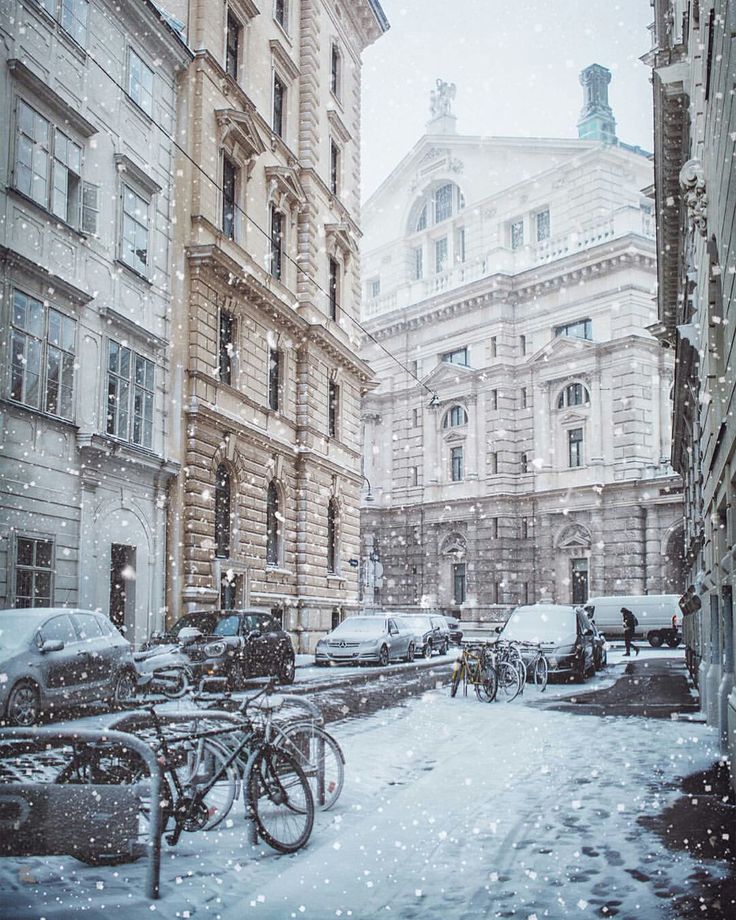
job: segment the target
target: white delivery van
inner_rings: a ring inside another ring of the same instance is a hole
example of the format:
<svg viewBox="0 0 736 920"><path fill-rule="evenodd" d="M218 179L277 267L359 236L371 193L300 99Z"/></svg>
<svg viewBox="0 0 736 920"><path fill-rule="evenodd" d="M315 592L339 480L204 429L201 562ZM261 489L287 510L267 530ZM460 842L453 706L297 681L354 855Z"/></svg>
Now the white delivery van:
<svg viewBox="0 0 736 920"><path fill-rule="evenodd" d="M623 636L623 626L621 608L626 607L632 611L638 621L635 636L646 638L652 647L659 647L665 643L673 648L680 644L681 638L682 616L679 604L680 595L648 595L636 596L590 597L583 608L594 621L598 629L607 637Z"/></svg>

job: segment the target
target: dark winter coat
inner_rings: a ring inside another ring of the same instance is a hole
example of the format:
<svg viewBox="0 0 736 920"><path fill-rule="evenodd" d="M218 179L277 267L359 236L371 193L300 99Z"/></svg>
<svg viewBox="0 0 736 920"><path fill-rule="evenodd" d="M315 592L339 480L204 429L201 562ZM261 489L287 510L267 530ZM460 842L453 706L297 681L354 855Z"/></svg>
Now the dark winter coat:
<svg viewBox="0 0 736 920"><path fill-rule="evenodd" d="M633 613L626 608L623 608L622 611L624 629L633 633L635 630L637 625L637 621Z"/></svg>

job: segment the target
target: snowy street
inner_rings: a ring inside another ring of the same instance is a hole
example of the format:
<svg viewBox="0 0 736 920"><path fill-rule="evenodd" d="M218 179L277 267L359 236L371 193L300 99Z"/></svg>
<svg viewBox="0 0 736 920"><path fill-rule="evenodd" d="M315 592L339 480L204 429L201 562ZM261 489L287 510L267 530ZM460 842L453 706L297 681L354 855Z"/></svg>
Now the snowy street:
<svg viewBox="0 0 736 920"><path fill-rule="evenodd" d="M149 915L171 918L281 918L388 917L469 920L482 917L564 918L617 916L642 920L689 915L671 910L673 901L690 893L693 877L703 865L684 853L671 851L638 819L659 814L678 796L679 778L711 766L718 754L714 730L698 722L590 716L544 710L528 704L540 696L530 688L514 704L481 704L473 695L452 700L446 687L428 692L404 706L330 726L347 755L344 793L332 812L318 814L308 847L293 856L279 856L267 848L249 849L240 813L225 831L184 835L177 848L163 847L161 900L149 903L142 898L143 863L94 869L69 858L5 859L1 867L6 917L60 919L86 909L95 918L113 911L122 920ZM606 676L589 681L585 691L609 685L624 671L617 651ZM569 685L551 685L544 697L575 694Z"/></svg>

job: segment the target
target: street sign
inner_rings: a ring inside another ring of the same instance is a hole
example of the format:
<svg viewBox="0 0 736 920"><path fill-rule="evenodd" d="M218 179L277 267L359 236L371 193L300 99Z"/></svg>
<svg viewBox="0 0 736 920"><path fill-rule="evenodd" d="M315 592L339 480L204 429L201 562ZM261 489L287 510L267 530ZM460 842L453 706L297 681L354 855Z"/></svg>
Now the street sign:
<svg viewBox="0 0 736 920"><path fill-rule="evenodd" d="M348 563L351 567L355 567L354 568L359 566L359 560L354 558L348 559Z"/></svg>

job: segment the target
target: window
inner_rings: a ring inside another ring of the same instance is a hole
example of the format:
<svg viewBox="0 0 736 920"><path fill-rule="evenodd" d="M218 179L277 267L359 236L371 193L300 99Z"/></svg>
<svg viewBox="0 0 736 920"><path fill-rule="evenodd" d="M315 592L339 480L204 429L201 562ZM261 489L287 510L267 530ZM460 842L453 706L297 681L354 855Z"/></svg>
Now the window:
<svg viewBox="0 0 736 920"><path fill-rule="evenodd" d="M445 416L442 428L465 426L469 420L465 409L461 405L452 406Z"/></svg>
<svg viewBox="0 0 736 920"><path fill-rule="evenodd" d="M339 301L339 265L335 259L329 258L329 296L330 318L336 321L338 317Z"/></svg>
<svg viewBox="0 0 736 920"><path fill-rule="evenodd" d="M453 447L450 452L451 468L451 480L454 482L462 481L464 477L464 462L463 447Z"/></svg>
<svg viewBox="0 0 736 920"><path fill-rule="evenodd" d="M527 387L522 387L520 392L521 398L521 404L523 409L528 408L528 394Z"/></svg>
<svg viewBox="0 0 736 920"><path fill-rule="evenodd" d="M529 472L528 455L526 452L522 452L520 458L520 462L521 472L525 474Z"/></svg>
<svg viewBox="0 0 736 920"><path fill-rule="evenodd" d="M412 466L410 472L410 482L412 486L418 486L418 466Z"/></svg>
<svg viewBox="0 0 736 920"><path fill-rule="evenodd" d="M215 556L219 558L226 558L230 555L231 527L232 516L231 511L231 479L229 471L225 464L220 464L216 470L215 493Z"/></svg>
<svg viewBox="0 0 736 920"><path fill-rule="evenodd" d="M64 30L80 45L84 47L86 42L88 10L88 0L37 0L43 8L59 22Z"/></svg>
<svg viewBox="0 0 736 920"><path fill-rule="evenodd" d="M579 467L583 466L583 428L576 428L568 430L568 451L569 467Z"/></svg>
<svg viewBox="0 0 736 920"><path fill-rule="evenodd" d="M527 344L525 335L519 335L519 342L521 355L526 355L526 350Z"/></svg>
<svg viewBox="0 0 736 920"><path fill-rule="evenodd" d="M465 563L457 563L452 565L453 597L454 603L459 605L465 603L466 593L466 568Z"/></svg>
<svg viewBox="0 0 736 920"><path fill-rule="evenodd" d="M418 232L426 229L427 225L427 207L426 202L421 209L418 215L416 225L416 231Z"/></svg>
<svg viewBox="0 0 736 920"><path fill-rule="evenodd" d="M589 405L590 399L587 389L580 383L574 383L565 387L558 397L557 407L560 408L575 406Z"/></svg>
<svg viewBox="0 0 736 920"><path fill-rule="evenodd" d="M413 410L413 428L419 427L420 422L419 411L416 407Z"/></svg>
<svg viewBox="0 0 736 920"><path fill-rule="evenodd" d="M435 273L439 274L447 269L448 253L448 242L446 236L440 239L435 241Z"/></svg>
<svg viewBox="0 0 736 920"><path fill-rule="evenodd" d="M330 142L330 190L336 197L339 193L340 156L340 148L332 139Z"/></svg>
<svg viewBox="0 0 736 920"><path fill-rule="evenodd" d="M449 363L464 366L468 366L468 350L467 347L465 347L441 354L441 361L444 363Z"/></svg>
<svg viewBox="0 0 736 920"><path fill-rule="evenodd" d="M285 30L287 29L287 19L288 11L287 6L288 0L275 0L274 5L274 18L279 25Z"/></svg>
<svg viewBox="0 0 736 920"><path fill-rule="evenodd" d="M282 276L282 258L283 236L283 214L271 204L270 223L270 242L271 246L270 259L270 274L279 281Z"/></svg>
<svg viewBox="0 0 736 920"><path fill-rule="evenodd" d="M380 295L381 287L380 279L374 278L369 281L368 284L369 298L374 299Z"/></svg>
<svg viewBox="0 0 736 920"><path fill-rule="evenodd" d="M107 434L149 449L152 445L154 391L154 366L151 361L110 339L108 343L108 365Z"/></svg>
<svg viewBox="0 0 736 920"><path fill-rule="evenodd" d="M75 354L76 321L18 290L14 290L10 347L11 355L10 398L24 405L67 419L74 417L72 403Z"/></svg>
<svg viewBox="0 0 736 920"><path fill-rule="evenodd" d="M281 374L281 354L280 350L273 348L269 348L268 383L268 402L271 409L275 411L279 411L280 405Z"/></svg>
<svg viewBox="0 0 736 920"><path fill-rule="evenodd" d="M529 534L528 519L525 517L521 519L521 538L525 540L527 539Z"/></svg>
<svg viewBox="0 0 736 920"><path fill-rule="evenodd" d="M550 214L549 209L544 210L539 212L535 215L536 239L539 242L549 239L550 235Z"/></svg>
<svg viewBox="0 0 736 920"><path fill-rule="evenodd" d="M233 315L221 309L219 321L219 380L231 386L232 382L233 358L235 345L234 341L235 321Z"/></svg>
<svg viewBox="0 0 736 920"><path fill-rule="evenodd" d="M222 209L222 228L225 235L231 239L235 238L236 190L238 169L227 156L223 156Z"/></svg>
<svg viewBox="0 0 736 920"><path fill-rule="evenodd" d="M274 74L273 87L273 120L272 125L274 133L280 137L284 137L284 125L285 105L286 87L278 75Z"/></svg>
<svg viewBox="0 0 736 920"><path fill-rule="evenodd" d="M492 336L490 340L490 344L491 356L493 358L497 357L497 336Z"/></svg>
<svg viewBox="0 0 736 920"><path fill-rule="evenodd" d="M521 248L524 244L524 225L523 220L516 220L511 223L510 228L510 240L512 251Z"/></svg>
<svg viewBox="0 0 736 920"><path fill-rule="evenodd" d="M494 411L498 409L498 389L491 389L491 407Z"/></svg>
<svg viewBox="0 0 736 920"><path fill-rule="evenodd" d="M466 232L464 227L457 230L455 250L455 261L461 263L465 263L466 259Z"/></svg>
<svg viewBox="0 0 736 920"><path fill-rule="evenodd" d="M438 223L451 217L453 209L453 195L454 185L447 184L437 188L434 197L434 222Z"/></svg>
<svg viewBox="0 0 736 920"><path fill-rule="evenodd" d="M266 557L267 565L276 566L280 563L281 557L280 547L281 541L280 512L278 490L275 481L270 481L267 492L267 520L266 524L267 538L267 548Z"/></svg>
<svg viewBox="0 0 736 920"><path fill-rule="evenodd" d="M153 92L154 72L143 61L136 52L130 48L128 66L128 96L149 116L153 116Z"/></svg>
<svg viewBox="0 0 736 920"><path fill-rule="evenodd" d="M571 600L572 604L580 605L586 603L588 599L588 560L585 558L575 558L571 560Z"/></svg>
<svg viewBox="0 0 736 920"><path fill-rule="evenodd" d="M492 474L498 474L498 452L494 451L490 453L490 465Z"/></svg>
<svg viewBox="0 0 736 920"><path fill-rule="evenodd" d="M496 540L499 536L499 520L497 516L492 519L492 530L493 536Z"/></svg>
<svg viewBox="0 0 736 920"><path fill-rule="evenodd" d="M340 388L334 381L330 380L328 386L328 433L330 437L335 438L338 436L339 404Z"/></svg>
<svg viewBox="0 0 736 920"><path fill-rule="evenodd" d="M123 222L122 245L122 259L128 266L145 275L148 261L148 247L149 219L148 215L149 203L128 186L123 185Z"/></svg>
<svg viewBox="0 0 736 920"><path fill-rule="evenodd" d="M413 250L412 267L412 274L413 280L418 280L422 278L424 273L423 264L423 247L417 247Z"/></svg>
<svg viewBox="0 0 736 920"><path fill-rule="evenodd" d="M240 35L241 27L239 22L229 11L227 17L226 40L225 69L227 74L237 81L238 77Z"/></svg>
<svg viewBox="0 0 736 920"><path fill-rule="evenodd" d="M590 319L584 319L568 324L556 327L555 332L555 336L574 337L582 338L588 340L592 340L592 323Z"/></svg>
<svg viewBox="0 0 736 920"><path fill-rule="evenodd" d="M332 498L328 504L327 515L327 572L334 575L338 572L339 564L338 527L338 510L336 501Z"/></svg>
<svg viewBox="0 0 736 920"><path fill-rule="evenodd" d="M331 46L330 88L333 95L339 100L341 96L341 56L338 46L333 42Z"/></svg>
<svg viewBox="0 0 736 920"><path fill-rule="evenodd" d="M35 539L18 536L16 542L15 593L15 606L19 608L38 607L52 607L53 551L53 541L45 539Z"/></svg>

